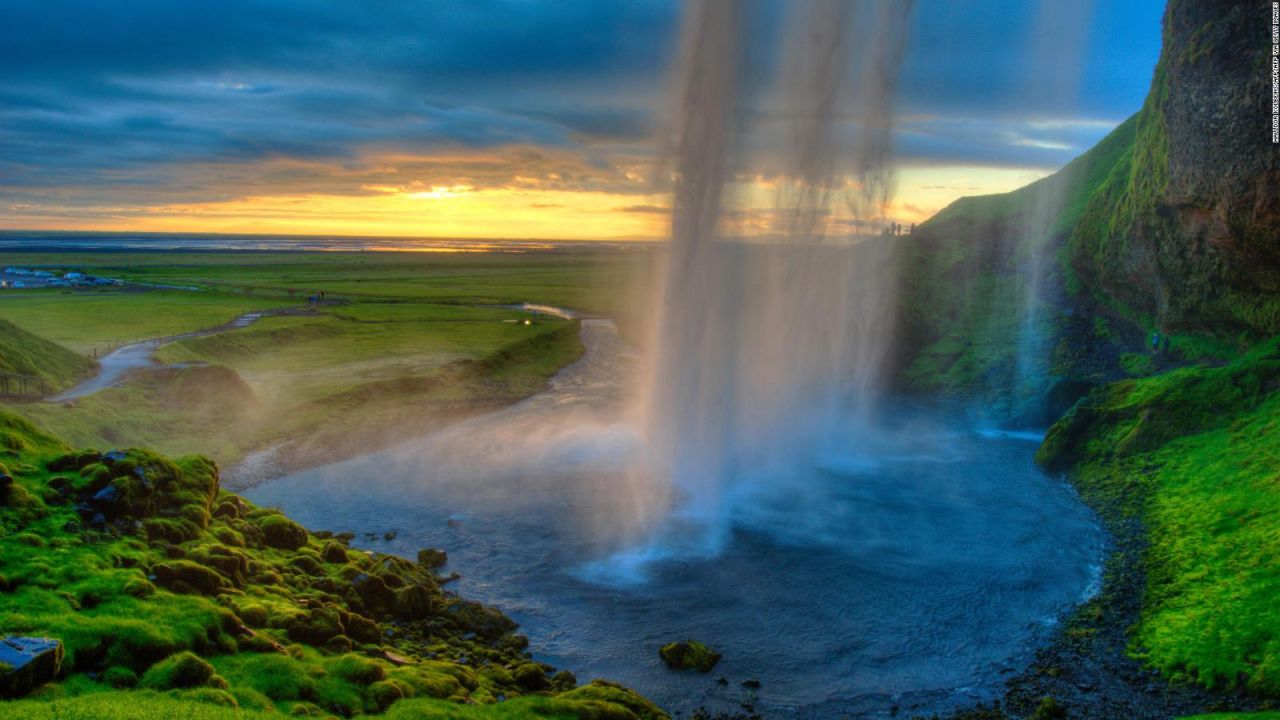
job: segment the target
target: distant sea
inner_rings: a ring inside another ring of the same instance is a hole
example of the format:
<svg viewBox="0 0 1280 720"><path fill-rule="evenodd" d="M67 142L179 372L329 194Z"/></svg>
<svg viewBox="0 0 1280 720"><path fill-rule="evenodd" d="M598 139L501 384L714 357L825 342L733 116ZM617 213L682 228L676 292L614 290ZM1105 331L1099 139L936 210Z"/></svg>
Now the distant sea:
<svg viewBox="0 0 1280 720"><path fill-rule="evenodd" d="M465 252L490 252L519 253L589 246L595 248L636 246L643 243L623 241L577 241L451 238L402 238L327 236L181 234L141 233L72 233L0 232L0 251L181 251L188 252L211 251L327 251L355 252L364 251Z"/></svg>

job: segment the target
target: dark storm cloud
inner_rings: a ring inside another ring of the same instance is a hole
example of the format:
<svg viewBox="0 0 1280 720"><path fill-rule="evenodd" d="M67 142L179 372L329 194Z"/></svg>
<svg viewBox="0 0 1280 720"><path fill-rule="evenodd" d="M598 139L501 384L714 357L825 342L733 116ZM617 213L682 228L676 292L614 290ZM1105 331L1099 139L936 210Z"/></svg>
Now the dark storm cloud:
<svg viewBox="0 0 1280 720"><path fill-rule="evenodd" d="M129 0L125 2L8 0L0 5L0 196L30 189L168 186L201 198L201 178L184 176L183 167L280 159L356 163L367 153L414 155L466 148L533 147L580 154L578 172L600 189L616 157L647 153L657 111L663 107L665 75L677 34L680 8L673 0L632 0L628 2L510 0L334 2L315 0ZM1077 97L1043 97L1033 89L1045 68L1024 61L1036 53L1030 34L1037 3L1021 0L921 0L903 81L900 150L909 163L954 162L1048 167L1064 163L1140 106L1158 50L1160 0L1100 4L1088 52L1068 60L1080 66ZM756 0L750 73L764 77L776 63L766 50L775 46L781 0Z"/></svg>

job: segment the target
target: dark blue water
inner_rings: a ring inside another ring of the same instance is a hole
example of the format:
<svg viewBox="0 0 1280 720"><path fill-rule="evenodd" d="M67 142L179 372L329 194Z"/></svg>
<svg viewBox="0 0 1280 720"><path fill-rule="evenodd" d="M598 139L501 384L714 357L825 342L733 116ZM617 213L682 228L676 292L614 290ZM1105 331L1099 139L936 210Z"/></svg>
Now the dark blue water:
<svg viewBox="0 0 1280 720"><path fill-rule="evenodd" d="M1062 616L1096 585L1102 547L1099 526L1066 485L1037 471L1031 458L1037 444L1024 438L977 433L946 414L915 408L896 409L879 437L859 439L783 468L745 470L732 511L732 542L717 558L660 557L638 568L608 560L629 520L628 500L618 498L619 464L635 449L624 426L609 419L616 395L616 354L608 327L590 323L583 334L591 350L585 363L560 377L552 391L501 413L471 421L402 448L282 478L247 492L254 502L278 506L311 528L355 531L361 546L413 556L420 547L443 547L462 578L454 587L464 595L498 606L520 622L537 657L585 678L605 677L630 685L674 712L704 706L731 710L748 701L769 717L886 716L890 707L931 709L993 697L1005 677L1025 662ZM723 652L724 658L710 675L675 673L662 666L656 652L664 642L696 638ZM365 539L365 535L395 530L395 541ZM758 692L739 685L750 678L761 682Z"/></svg>

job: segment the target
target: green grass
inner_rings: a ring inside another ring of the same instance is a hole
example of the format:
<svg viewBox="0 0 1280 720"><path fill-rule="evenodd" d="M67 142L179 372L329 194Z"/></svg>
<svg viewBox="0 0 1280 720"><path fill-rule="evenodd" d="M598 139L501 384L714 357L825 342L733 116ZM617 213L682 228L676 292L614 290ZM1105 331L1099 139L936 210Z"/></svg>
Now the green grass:
<svg viewBox="0 0 1280 720"><path fill-rule="evenodd" d="M41 377L46 381L50 390L57 391L71 386L78 380L92 373L94 369L93 361L43 337L38 336L4 320L0 320L0 372Z"/></svg>
<svg viewBox="0 0 1280 720"><path fill-rule="evenodd" d="M572 676L533 662L512 622L493 610L445 593L432 569L400 558L347 550L344 538L311 534L273 510L259 508L219 488L216 466L199 456L170 460L143 450L130 450L124 460L73 451L15 415L0 412L0 461L16 483L0 491L0 633L55 637L65 644L64 678L20 702L0 702L0 717L114 718L223 717L236 706L252 718L258 711L350 716L390 711L389 717L460 718L556 717L658 720L666 716L634 693L612 685L577 685ZM77 514L76 506L88 502L110 516L106 525L93 525ZM114 501L89 500L110 486ZM388 651L408 660L391 663Z"/></svg>
<svg viewBox="0 0 1280 720"><path fill-rule="evenodd" d="M242 704L232 707L216 704L226 699L219 697L185 697L147 691L105 691L66 699L44 700L29 700L0 704L0 717L27 720L175 720L253 720L286 717L273 709L265 711L246 707ZM412 699L398 701L383 717L392 720L634 720L637 716L617 704L538 697L527 697L489 705L461 705L440 700Z"/></svg>
<svg viewBox="0 0 1280 720"><path fill-rule="evenodd" d="M300 304L286 299L248 297L211 292L163 291L132 292L119 290L95 292L67 292L41 290L6 294L0 298L0 318L11 322L21 328L85 355L100 354L119 344L152 337L168 336L226 323L247 312Z"/></svg>
<svg viewBox="0 0 1280 720"><path fill-rule="evenodd" d="M1220 713L1192 716L1180 720L1280 720L1280 712L1270 711L1250 713Z"/></svg>
<svg viewBox="0 0 1280 720"><path fill-rule="evenodd" d="M111 253L36 253L7 255L7 262L31 266L74 267L98 274L149 283L198 286L236 294L282 296L293 290L299 302L314 291L324 290L327 297L387 298L473 304L542 303L608 314L619 311L627 296L624 290L637 264L646 260L648 253L587 246L523 253L333 252Z"/></svg>
<svg viewBox="0 0 1280 720"><path fill-rule="evenodd" d="M370 382L425 375L455 361L479 358L534 335L564 325L564 320L540 319L534 327L521 324L528 314L511 311L420 303L402 304L364 303L333 308L316 317L268 317L243 330L180 341L164 347L156 356L165 363L201 361L225 365L239 372L266 404L301 404Z"/></svg>
<svg viewBox="0 0 1280 720"><path fill-rule="evenodd" d="M505 310L429 304L375 304L343 305L314 316L267 317L244 329L165 345L157 355L167 363L207 362L210 366L151 370L134 374L122 383L69 404L24 404L13 410L81 446L145 445L171 454L204 453L225 464L241 459L246 453L285 441L297 443L293 456L313 462L339 459L343 452L367 451L456 418L516 401L545 388L546 380L582 354L574 322L542 317L525 326L528 314Z"/></svg>
<svg viewBox="0 0 1280 720"><path fill-rule="evenodd" d="M1037 458L1051 468L1071 469L1073 480L1087 499L1144 520L1151 544L1146 556L1147 583L1141 620L1134 630L1134 653L1175 680L1186 680L1216 689L1242 689L1266 695L1280 695L1280 568L1274 560L1280 553L1280 340L1271 340L1228 366L1186 368L1147 378L1120 382L1094 392L1051 429Z"/></svg>
<svg viewBox="0 0 1280 720"><path fill-rule="evenodd" d="M1027 284L1025 271L1035 242L1046 243L1050 255L1047 286L1071 287L1075 278L1062 256L1062 239L1080 223L1092 198L1132 152L1138 120L1131 117L1096 146L1053 175L1011 193L960 199L919 227L913 235L900 241L908 246L902 309L905 318L909 365L904 377L913 388L931 393L991 397L1000 395L1016 385L1017 355ZM1046 317L1041 333L1051 338L1066 320L1065 316ZM1122 341L1108 329L1097 340L1114 344ZM1049 238L1033 238L1032 228L1047 230ZM1072 367L1056 367L1059 374L1074 371Z"/></svg>
<svg viewBox="0 0 1280 720"><path fill-rule="evenodd" d="M543 388L547 378L580 355L581 348L568 321L498 307L528 301L599 309L620 298L620 276L639 260L624 252L586 249L548 253L443 255L428 253L34 253L9 259L14 263L81 270L146 282L202 286L201 291L24 292L0 297L0 323L7 316L22 328L83 353L102 351L122 340L178 333L218 324L255 309L291 308L290 314L267 317L244 329L170 343L156 351L157 360L167 364L210 364L213 368L135 371L120 384L67 405L27 404L14 409L79 445L142 444L176 454L202 452L226 463L282 441L299 441L294 457L311 456L308 463L337 458L340 451L365 451L410 432L430 430L442 422L518 400ZM301 308L302 297L323 287L331 303L309 312ZM76 375L44 360L23 365L53 368L61 379ZM610 279L605 293L594 278Z"/></svg>

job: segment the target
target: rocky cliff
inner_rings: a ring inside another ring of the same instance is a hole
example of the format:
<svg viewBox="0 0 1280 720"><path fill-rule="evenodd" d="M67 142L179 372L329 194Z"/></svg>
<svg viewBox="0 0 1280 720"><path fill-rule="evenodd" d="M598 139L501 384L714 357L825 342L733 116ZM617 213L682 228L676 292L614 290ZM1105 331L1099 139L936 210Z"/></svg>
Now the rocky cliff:
<svg viewBox="0 0 1280 720"><path fill-rule="evenodd" d="M1183 360L1232 356L1255 341L1280 332L1280 148L1270 144L1269 3L1262 0L1171 0L1165 12L1163 50L1145 106L1098 145L1056 174L1011 194L960 199L908 237L902 357L907 385L924 391L1000 399L1006 416L1034 413L1051 420L1090 385L1133 375L1144 375ZM1047 372L1033 388L1018 387L1018 353L1030 273L1038 256L1045 256L1038 293L1048 309L1035 320L1046 339L1042 353ZM1146 357L1147 339L1154 330L1173 340L1170 353Z"/></svg>

